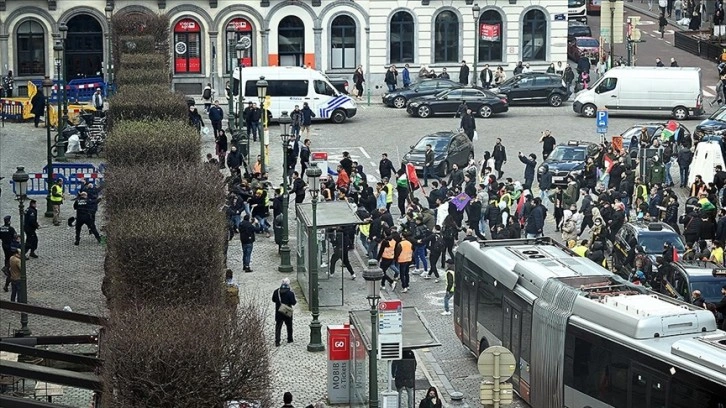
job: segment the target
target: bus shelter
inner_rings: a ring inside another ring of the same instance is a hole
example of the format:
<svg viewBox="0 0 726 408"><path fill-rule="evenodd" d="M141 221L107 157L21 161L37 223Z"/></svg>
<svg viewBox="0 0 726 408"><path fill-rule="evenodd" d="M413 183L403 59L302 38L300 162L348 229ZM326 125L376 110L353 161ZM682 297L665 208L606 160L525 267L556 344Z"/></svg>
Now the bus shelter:
<svg viewBox="0 0 726 408"><path fill-rule="evenodd" d="M348 387L350 398L349 407L367 407L369 391L369 356L372 349L371 338L371 320L370 309L364 310L354 310L349 312L350 344L350 358L348 366ZM404 359L408 351L432 347L442 346L429 327L426 321L415 307L402 307L402 346ZM386 361L379 361L377 378L379 383L379 393L386 393L386 388L395 390L392 384L390 364L381 364ZM427 389L431 384L423 384L417 379L414 389ZM385 379L388 385L381 384L381 379ZM379 401L383 401L380 394Z"/></svg>
<svg viewBox="0 0 726 408"><path fill-rule="evenodd" d="M313 231L312 219L313 215L312 203L304 203L296 204L297 268L297 277L306 300L310 302L312 290L310 277L311 271L317 270L319 303L320 307L340 306L344 305L344 280L348 273L344 273L342 260L338 260L335 271L330 270L331 264L330 260L334 253L335 246L339 246L343 251L347 251L343 239L345 231L353 231L353 243L356 238L355 226L364 223L356 214L356 208L351 204L345 201L318 202L316 212L316 231Z"/></svg>

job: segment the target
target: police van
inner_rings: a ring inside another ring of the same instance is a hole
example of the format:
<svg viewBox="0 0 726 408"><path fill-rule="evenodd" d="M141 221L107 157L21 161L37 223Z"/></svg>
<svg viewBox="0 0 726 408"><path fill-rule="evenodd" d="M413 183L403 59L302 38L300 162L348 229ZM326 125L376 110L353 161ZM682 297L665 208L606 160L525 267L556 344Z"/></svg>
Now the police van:
<svg viewBox="0 0 726 408"><path fill-rule="evenodd" d="M341 93L332 85L324 74L313 69L298 67L243 67L241 71L243 88L242 103L254 102L259 104L257 83L262 77L267 83L266 94L269 98L270 103L267 109L269 119L279 118L282 111L292 112L297 104L301 109L306 101L316 116L312 120L329 120L335 123L341 123L357 114L357 107L355 101L349 96ZM235 68L233 75L234 81L232 85L235 102L234 108L236 113L240 87L239 82L239 69Z"/></svg>

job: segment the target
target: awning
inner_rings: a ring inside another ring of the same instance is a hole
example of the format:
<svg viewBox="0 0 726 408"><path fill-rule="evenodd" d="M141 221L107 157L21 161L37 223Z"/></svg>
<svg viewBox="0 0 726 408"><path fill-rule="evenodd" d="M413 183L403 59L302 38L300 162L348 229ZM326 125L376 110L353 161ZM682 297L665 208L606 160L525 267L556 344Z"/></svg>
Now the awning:
<svg viewBox="0 0 726 408"><path fill-rule="evenodd" d="M424 348L442 346L430 329L427 321L423 318L414 306L402 307L403 327L403 349L413 350ZM371 322L370 309L364 310L355 310L349 312L351 324L357 328L361 335L364 345L367 350L371 351L371 343L370 339L371 329Z"/></svg>
<svg viewBox="0 0 726 408"><path fill-rule="evenodd" d="M346 201L332 201L328 202L321 202L317 204L317 227L320 228L362 224L363 222L356 214L356 209ZM308 228L312 226L312 203L301 203L296 205L296 211L298 215L298 222L302 221L304 226Z"/></svg>

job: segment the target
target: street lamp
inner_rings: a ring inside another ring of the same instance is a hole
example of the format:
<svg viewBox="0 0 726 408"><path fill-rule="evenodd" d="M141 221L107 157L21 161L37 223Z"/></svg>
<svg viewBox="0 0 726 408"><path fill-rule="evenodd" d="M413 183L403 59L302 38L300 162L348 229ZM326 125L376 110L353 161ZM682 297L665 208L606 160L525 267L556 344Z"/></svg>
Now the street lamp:
<svg viewBox="0 0 726 408"><path fill-rule="evenodd" d="M45 97L46 110L45 114L47 146L46 168L47 174L47 184L48 194L46 200L47 207L46 208L45 217L49 218L53 217L53 208L50 191L53 184L53 176L52 147L50 125L50 96L53 86L53 82L47 74L42 81L42 86ZM54 51L58 52L57 48L60 47L58 43L54 47ZM61 146L58 150L63 150Z"/></svg>
<svg viewBox="0 0 726 408"><path fill-rule="evenodd" d="M380 298L380 283L384 276L382 269L378 267L377 261L374 258L368 261L368 268L362 273L367 286L367 299L370 306L371 326L371 349L369 357L369 408L377 408L379 404L378 399L378 395L377 348L378 336L377 311Z"/></svg>
<svg viewBox="0 0 726 408"><path fill-rule="evenodd" d="M280 138L282 146L283 158L283 192L282 213L283 219L282 242L280 248L280 265L277 271L288 273L294 271L291 262L291 258L289 245L289 233L288 218L289 200L288 165L287 154L290 138L288 131L288 125L292 122L287 111L282 111L279 120L282 132Z"/></svg>
<svg viewBox="0 0 726 408"><path fill-rule="evenodd" d="M474 29L475 39L474 55L473 70L473 83L475 87L478 83L477 70L479 46L480 32L480 28L479 23L481 10L477 3L472 8L472 13L475 25Z"/></svg>
<svg viewBox="0 0 726 408"><path fill-rule="evenodd" d="M229 84L228 107L228 116L231 118L234 111L233 101L234 91L234 65L233 63L234 55L233 51L234 47L234 39L235 28L231 24L226 27L227 39L226 37L227 45L227 61L229 73ZM228 120L228 124L230 132L234 127L234 120Z"/></svg>
<svg viewBox="0 0 726 408"><path fill-rule="evenodd" d="M610 40L609 38L610 44L610 57L609 55L610 63L610 67L612 67L614 51L614 18L616 6L615 0L609 0L610 6Z"/></svg>
<svg viewBox="0 0 726 408"><path fill-rule="evenodd" d="M62 140L62 131L65 127L68 119L67 92L65 84L65 80L67 72L64 72L66 68L65 59L66 37L67 39L68 28L65 23L61 23L59 27L60 37L60 47L57 54L57 57L61 62L58 81L58 91L57 95L58 101L58 129L59 141ZM64 146L59 146L56 161L64 162L67 161L65 154L65 150ZM61 119L61 107L62 109L62 122Z"/></svg>
<svg viewBox="0 0 726 408"><path fill-rule="evenodd" d="M310 326L310 342L307 346L308 352L319 352L324 350L324 345L322 344L321 325L319 320L318 263L317 213L317 206L320 189L320 178L322 175L322 171L315 162L312 162L306 171L309 189L312 200L312 225L309 240L313 245L309 245L309 263L310 285L311 289L310 304L312 319Z"/></svg>
<svg viewBox="0 0 726 408"><path fill-rule="evenodd" d="M20 228L21 246L21 266L20 289L18 303L27 304L27 288L26 265L25 243L24 220L24 202L27 197L27 191L29 176L24 170L24 167L18 166L16 172L12 175L12 179L16 188L16 197L19 203ZM28 317L27 313L21 313L21 327L18 332L21 336L26 337L31 335L31 331L28 327Z"/></svg>
<svg viewBox="0 0 726 408"><path fill-rule="evenodd" d="M237 60L238 76L239 80L238 83L239 85L238 90L237 103L238 129L242 129L244 126L243 119L242 110L243 101L244 87L242 77L242 71L243 67L242 60L246 49L241 42L237 42L235 49ZM247 142L247 149L245 153L248 168L250 166L249 157L249 139Z"/></svg>
<svg viewBox="0 0 726 408"><path fill-rule="evenodd" d="M107 96L110 95L113 88L113 80L114 82L113 73L113 43L112 39L113 31L112 20L114 7L112 3L108 2L105 8L105 12L109 31L108 36L108 55L107 72L108 76L107 81Z"/></svg>
<svg viewBox="0 0 726 408"><path fill-rule="evenodd" d="M259 99L263 117L261 119L266 126L267 120L267 111L264 105L264 103L267 93L268 82L266 81L264 76L261 76L259 80L256 82L257 94ZM265 164L266 155L265 154L264 131L264 128L258 131L260 135L260 145L261 167L261 173L264 174L266 165Z"/></svg>

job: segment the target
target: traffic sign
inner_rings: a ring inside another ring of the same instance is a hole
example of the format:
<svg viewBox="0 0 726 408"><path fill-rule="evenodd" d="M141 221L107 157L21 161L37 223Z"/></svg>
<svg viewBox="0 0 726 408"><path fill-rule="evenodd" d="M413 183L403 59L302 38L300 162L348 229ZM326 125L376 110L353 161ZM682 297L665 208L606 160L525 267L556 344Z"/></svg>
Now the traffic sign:
<svg viewBox="0 0 726 408"><path fill-rule="evenodd" d="M596 114L596 121L597 133L603 134L607 133L608 125L608 111L606 110L598 110Z"/></svg>

